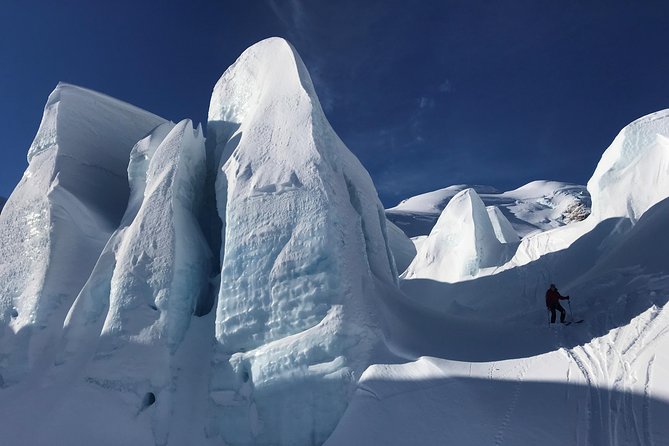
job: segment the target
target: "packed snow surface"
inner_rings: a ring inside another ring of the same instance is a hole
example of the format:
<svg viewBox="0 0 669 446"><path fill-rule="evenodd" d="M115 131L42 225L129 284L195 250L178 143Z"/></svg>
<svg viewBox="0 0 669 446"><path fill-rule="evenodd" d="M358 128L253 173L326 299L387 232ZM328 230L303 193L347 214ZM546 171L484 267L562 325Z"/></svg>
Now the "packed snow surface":
<svg viewBox="0 0 669 446"><path fill-rule="evenodd" d="M669 110L647 115L624 128L603 155L587 187L541 180L504 193L485 186L456 186L411 198L384 213L369 175L333 131L323 113L307 70L291 45L274 37L250 47L223 75L212 91L206 142L201 128L186 119L176 124L92 91L60 83L50 97L29 156L29 167L0 214L0 425L5 443L19 445L343 445L366 444L661 445L669 439L669 315L665 307L669 296L669 239L665 235L669 218ZM571 299L564 304L572 325L550 325L543 297L550 282Z"/></svg>

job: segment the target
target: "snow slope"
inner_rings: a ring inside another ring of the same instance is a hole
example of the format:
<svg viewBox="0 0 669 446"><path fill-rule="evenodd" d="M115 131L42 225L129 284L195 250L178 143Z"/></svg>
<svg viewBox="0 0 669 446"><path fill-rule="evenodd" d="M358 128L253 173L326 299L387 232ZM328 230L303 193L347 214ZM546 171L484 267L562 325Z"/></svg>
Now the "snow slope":
<svg viewBox="0 0 669 446"><path fill-rule="evenodd" d="M117 227L128 201L127 160L134 143L165 120L154 115L104 95L70 85L60 83L49 97L38 132L28 152L28 168L0 214L0 365L5 383L14 382L38 362L59 334L66 313L87 278L110 235Z"/></svg>
<svg viewBox="0 0 669 446"><path fill-rule="evenodd" d="M394 351L409 362L372 366L363 375L356 396L327 445L375 442L382 444L532 444L637 445L664 444L669 436L669 386L665 385L669 370L669 314L665 306L669 297L668 238L661 236L669 220L669 192L663 170L669 157L669 146L661 144L669 133L669 119L666 111L644 117L625 128L604 155L590 182L594 213L584 221L524 238L515 257L487 276L452 284L429 280L403 280L404 295L389 294L386 318L391 329L387 338ZM574 302L567 306L570 318L585 318L584 324L549 327L542 294L552 281ZM663 174L645 176L651 166ZM610 193L605 179L615 177L610 184L617 193ZM624 192L617 185L626 184Z"/></svg>
<svg viewBox="0 0 669 446"><path fill-rule="evenodd" d="M220 436L230 444L297 444L322 443L335 426L359 375L367 368L371 351L377 348L381 339L371 305L377 280L395 287L398 275L388 244L384 212L368 173L333 131L323 113L306 68L293 48L284 39L272 38L250 47L222 76L213 91L208 120L221 170L216 181L219 213L224 226L220 288L216 313L217 350L212 374L210 436Z"/></svg>
<svg viewBox="0 0 669 446"><path fill-rule="evenodd" d="M501 192L489 186L476 186L458 185L423 194L404 200L396 206L386 210L387 218L400 227L410 237L429 234L440 214L454 195L470 187L476 191L486 206L497 206L510 223L520 237L560 226L583 219L590 213L590 197L585 187L572 184L553 181L534 181L511 191Z"/></svg>

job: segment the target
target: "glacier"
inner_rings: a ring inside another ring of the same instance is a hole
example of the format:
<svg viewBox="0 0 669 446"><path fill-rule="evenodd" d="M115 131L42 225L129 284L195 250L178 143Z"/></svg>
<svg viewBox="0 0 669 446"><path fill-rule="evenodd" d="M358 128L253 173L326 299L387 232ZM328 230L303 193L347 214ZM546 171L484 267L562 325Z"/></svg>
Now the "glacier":
<svg viewBox="0 0 669 446"><path fill-rule="evenodd" d="M28 152L28 168L0 214L0 424L5 442L20 445L183 445L520 444L662 444L669 435L669 387L665 382L669 367L667 228L669 213L669 110L644 116L625 127L605 152L586 186L541 179L504 193L490 186L456 185L410 198L384 211L369 174L333 130L323 111L310 76L295 48L282 38L269 38L248 48L213 87L206 130L186 118L175 123L107 96L68 84L59 84L48 99L36 137ZM549 282L566 295L569 320L585 319L584 324L549 325L543 299ZM548 406L561 415L559 423L544 413Z"/></svg>

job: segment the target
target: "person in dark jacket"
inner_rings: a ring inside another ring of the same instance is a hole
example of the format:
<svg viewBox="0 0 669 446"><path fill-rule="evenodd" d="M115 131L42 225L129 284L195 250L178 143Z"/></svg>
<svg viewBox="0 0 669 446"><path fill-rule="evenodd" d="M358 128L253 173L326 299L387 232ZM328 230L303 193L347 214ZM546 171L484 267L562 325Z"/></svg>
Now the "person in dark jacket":
<svg viewBox="0 0 669 446"><path fill-rule="evenodd" d="M561 305L559 301L562 300L569 300L569 296L562 296L558 291L555 285L552 283L546 293L546 305L548 309L551 313L551 323L555 323L556 317L556 310L560 311L560 322L565 323L566 311Z"/></svg>

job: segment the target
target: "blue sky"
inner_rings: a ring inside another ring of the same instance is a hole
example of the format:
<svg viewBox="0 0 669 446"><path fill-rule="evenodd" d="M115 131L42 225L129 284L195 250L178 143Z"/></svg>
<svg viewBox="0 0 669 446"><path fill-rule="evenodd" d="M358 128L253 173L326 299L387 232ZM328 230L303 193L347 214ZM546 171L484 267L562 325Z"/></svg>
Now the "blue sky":
<svg viewBox="0 0 669 446"><path fill-rule="evenodd" d="M457 183L489 184L504 190L538 178L586 183L602 153L622 126L643 115L669 106L669 3L661 1L628 2L606 1L381 1L257 0L241 1L72 1L3 0L0 32L0 195L9 195L26 166L25 155L37 128L47 96L60 80L98 90L173 120L189 117L204 122L211 91L217 79L245 48L262 38L279 35L291 41L305 61L332 126L371 173L384 204L389 206L408 196Z"/></svg>

